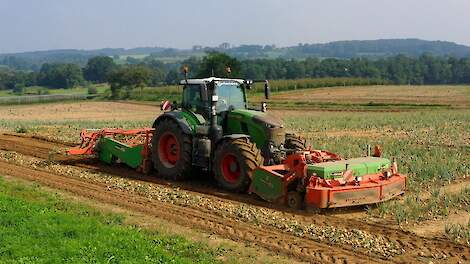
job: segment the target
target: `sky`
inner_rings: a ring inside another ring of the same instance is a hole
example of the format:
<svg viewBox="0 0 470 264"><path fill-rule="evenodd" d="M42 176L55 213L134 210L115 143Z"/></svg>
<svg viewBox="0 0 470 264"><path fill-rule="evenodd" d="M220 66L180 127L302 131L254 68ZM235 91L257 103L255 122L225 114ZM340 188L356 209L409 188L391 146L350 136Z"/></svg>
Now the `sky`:
<svg viewBox="0 0 470 264"><path fill-rule="evenodd" d="M322 43L339 40L351 40L397 38L414 38L451 41L470 46L470 0L231 0L90 0L0 0L0 53L56 49L80 49L154 47L190 48L194 45L215 46L223 42L228 42L235 45L248 44L274 44L281 47L296 45L300 43Z"/></svg>

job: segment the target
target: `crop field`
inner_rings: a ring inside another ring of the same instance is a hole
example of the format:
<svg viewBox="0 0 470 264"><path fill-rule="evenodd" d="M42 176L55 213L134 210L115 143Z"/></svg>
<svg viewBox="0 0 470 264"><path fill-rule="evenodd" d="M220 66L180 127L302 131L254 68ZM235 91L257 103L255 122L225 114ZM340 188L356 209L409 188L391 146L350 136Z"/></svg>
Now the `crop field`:
<svg viewBox="0 0 470 264"><path fill-rule="evenodd" d="M80 95L84 95L88 94L88 87L80 86L72 88L64 89L54 89L45 87L37 86L33 86L31 87L27 87L24 89L23 96L34 95L68 95L73 94ZM98 94L104 93L110 87L106 84L94 84L89 86L96 88ZM0 90L0 97L19 96L11 90Z"/></svg>
<svg viewBox="0 0 470 264"><path fill-rule="evenodd" d="M272 106L271 112L283 119L288 129L305 136L312 147L335 152L346 158L365 155L367 144L382 146L384 157L397 160L400 171L408 176L408 188L405 195L383 204L342 209L317 211L296 211L264 202L251 195L230 193L219 190L208 176L194 182L174 182L161 179L152 174L145 175L122 166L107 166L92 160L63 155L66 149L78 143L80 130L84 128L130 128L149 127L160 112L158 102L72 102L26 105L0 106L0 174L6 177L0 184L6 191L0 195L0 206L8 199L23 207L31 199L18 193L11 181L18 180L37 183L46 190L34 190L45 196L32 205L36 211L40 206L50 208L58 205L41 193L56 189L64 193L62 199L89 200L89 210L101 211L91 220L100 223L99 232L105 232L109 228L125 237L135 236L143 248L148 247L149 239L159 233L156 250L163 250L167 259L175 258L174 249L187 253L182 261L225 262L256 262L289 263L297 261L327 263L331 262L354 263L396 262L413 263L464 263L470 260L470 86L368 86L338 87L305 89L274 92L268 104ZM103 223L106 214L114 213L104 208L120 208L119 223ZM27 254L12 246L9 255L28 258ZM262 101L258 93L250 96L255 105ZM70 210L71 215L83 215L83 208ZM184 236L177 242L168 239L168 235ZM7 230L8 223L0 221L0 230ZM0 261L6 260L4 251L0 248ZM189 248L193 248L198 253L191 256ZM136 215L140 215L140 220L132 222ZM117 261L125 256L117 254ZM0 235L0 245L5 242Z"/></svg>
<svg viewBox="0 0 470 264"><path fill-rule="evenodd" d="M269 84L273 93L275 93L308 89L323 87L336 87L341 86L345 87L358 86L381 85L385 84L386 81L379 79L353 78L305 78L307 79L285 80L270 80ZM135 89L131 94L131 99L143 101L175 100L179 100L182 89L180 85L168 85L170 86L146 87L143 89ZM258 99L263 92L264 88L264 83L257 83L248 92L247 96L254 99Z"/></svg>
<svg viewBox="0 0 470 264"><path fill-rule="evenodd" d="M392 110L403 109L401 110L409 109L438 108L442 109L449 108L466 108L470 107L470 86L417 86L405 85L401 86L391 85L385 85L373 86L357 86L352 89L349 87L340 86L325 88L308 89L283 91L272 95L271 104L277 107L290 108L307 107L311 109L320 108L334 108L340 110L345 108L366 109L371 109L376 110L379 108ZM260 95L252 97L252 101L258 102L264 100Z"/></svg>

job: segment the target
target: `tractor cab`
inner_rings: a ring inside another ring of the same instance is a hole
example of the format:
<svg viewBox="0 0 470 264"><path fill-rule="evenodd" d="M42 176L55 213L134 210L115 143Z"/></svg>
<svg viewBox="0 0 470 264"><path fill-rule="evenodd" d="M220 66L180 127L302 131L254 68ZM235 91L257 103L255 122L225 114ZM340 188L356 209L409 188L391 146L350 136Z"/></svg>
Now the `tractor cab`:
<svg viewBox="0 0 470 264"><path fill-rule="evenodd" d="M183 85L182 108L203 116L207 120L209 120L211 116L212 99L215 99L215 108L217 115L221 116L223 112L231 111L237 109L247 109L247 104L245 90L246 85L244 80L236 79L224 79L211 77L213 78L199 79L190 79L181 81L181 85ZM216 94L216 98L211 97Z"/></svg>

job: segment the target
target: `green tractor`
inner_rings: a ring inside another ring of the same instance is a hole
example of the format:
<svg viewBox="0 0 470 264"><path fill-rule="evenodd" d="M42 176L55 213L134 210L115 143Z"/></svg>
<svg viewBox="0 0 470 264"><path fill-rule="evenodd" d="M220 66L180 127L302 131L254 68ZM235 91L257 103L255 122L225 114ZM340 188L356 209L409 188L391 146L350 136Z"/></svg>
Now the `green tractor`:
<svg viewBox="0 0 470 264"><path fill-rule="evenodd" d="M182 103L178 104L166 102L162 103L162 110L166 112L159 116L153 124L154 132L152 139L152 161L155 169L160 176L168 179L179 180L187 179L193 176L196 168L212 172L220 186L228 190L242 192L246 191L250 184L253 171L260 166L279 163L290 150L300 150L305 149L305 140L293 134L286 133L281 120L266 112L266 103L261 104L260 110L248 109L246 92L251 89L255 82L263 82L265 97L269 98L270 90L267 81L257 81L237 79L228 79L211 77L203 79L187 79L180 82L183 87Z"/></svg>
<svg viewBox="0 0 470 264"><path fill-rule="evenodd" d="M261 104L261 110L252 110L247 107L246 92L257 82L264 82L264 92L267 100L269 96L268 81L257 81L211 77L204 79L186 79L180 83L183 85L183 98L181 104L165 102L161 106L164 113L155 119L152 128L146 128L126 130L120 129L84 129L81 134L82 142L78 148L68 150L67 154L78 155L95 155L106 164L123 163L147 174L153 165L159 177L176 180L184 180L196 175L198 171L212 172L219 185L228 191L254 193L266 201L284 204L296 209L305 208L331 208L372 204L389 200L404 193L406 188L406 175L399 174L397 162L381 157L381 148L376 145L373 156L369 145L365 156L357 158L344 159L332 152L307 148L303 139L293 134L286 133L281 121L266 112L266 103Z"/></svg>

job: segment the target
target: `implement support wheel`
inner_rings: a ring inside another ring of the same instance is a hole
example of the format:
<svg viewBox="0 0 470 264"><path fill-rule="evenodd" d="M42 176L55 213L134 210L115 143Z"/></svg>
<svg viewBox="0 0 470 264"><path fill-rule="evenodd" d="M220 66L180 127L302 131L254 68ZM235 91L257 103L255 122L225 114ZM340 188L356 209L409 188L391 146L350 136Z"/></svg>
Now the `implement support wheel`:
<svg viewBox="0 0 470 264"><path fill-rule="evenodd" d="M287 204L290 208L298 210L302 209L303 205L303 199L300 193L296 191L289 191L287 195Z"/></svg>
<svg viewBox="0 0 470 264"><path fill-rule="evenodd" d="M237 139L227 139L219 144L215 152L213 165L215 178L221 187L228 190L238 192L245 192L250 184L253 170L263 164L263 159L261 155L261 151L256 147L256 145L247 138L239 138Z"/></svg>

